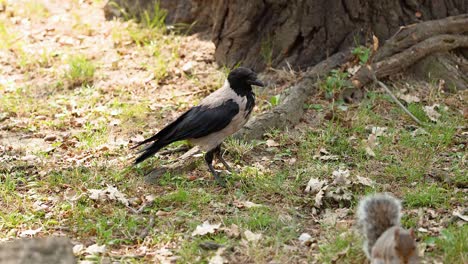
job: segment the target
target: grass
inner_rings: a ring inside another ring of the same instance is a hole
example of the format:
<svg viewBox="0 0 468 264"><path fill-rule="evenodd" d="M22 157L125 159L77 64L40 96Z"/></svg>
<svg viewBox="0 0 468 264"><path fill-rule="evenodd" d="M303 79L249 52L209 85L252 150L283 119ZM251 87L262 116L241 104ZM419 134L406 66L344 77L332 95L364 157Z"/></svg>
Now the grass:
<svg viewBox="0 0 468 264"><path fill-rule="evenodd" d="M88 60L85 56L81 55L77 55L69 57L67 61L68 67L64 74L63 78L64 78L70 88L74 88L75 87L91 85L93 83L96 67L92 61Z"/></svg>
<svg viewBox="0 0 468 264"><path fill-rule="evenodd" d="M439 208L447 206L447 190L436 185L432 184L429 185L423 184L414 188L408 189L406 193L405 198L406 204L410 207L416 208L425 207Z"/></svg>
<svg viewBox="0 0 468 264"><path fill-rule="evenodd" d="M12 47L12 45L17 36L12 32L9 29L10 22L9 24L8 21L1 19L0 22L0 49L6 50Z"/></svg>
<svg viewBox="0 0 468 264"><path fill-rule="evenodd" d="M359 60L360 64L363 65L367 63L369 59L371 51L370 48L363 46L357 46L352 50L352 54L356 56Z"/></svg>
<svg viewBox="0 0 468 264"><path fill-rule="evenodd" d="M79 255L80 260L117 261L132 263L150 263L164 247L182 263L208 263L215 253L200 247L200 243L209 241L224 245L226 249L223 255L229 262L248 263L363 263L365 258L361 248L362 237L354 232L354 210L359 198L368 193L390 191L403 200L404 209L404 227L429 230L416 234L429 246L425 256L431 261L454 263L466 263L466 226L442 226L454 211L460 209L466 202L462 186L467 186L465 144L462 133L465 120L456 107L447 103L459 100L460 94L435 93L426 101L408 105L409 109L425 123L424 133L415 133L414 123L385 95L373 90L359 105L341 107L336 103L330 104L331 96L346 87L347 73L335 70L320 85L329 98L318 96L307 103L305 120L313 120L286 131L272 130L261 140L249 142L232 138L226 140L224 157L235 170L232 174L222 172L229 188L219 188L207 170L201 157L197 162L197 168L186 173L162 175L157 184L144 183L144 175L154 167L177 160L179 154L160 155L139 166L131 166L132 152L128 150L137 134L151 135L223 82L229 69L210 69L206 75L197 67L195 75L174 74L196 51L184 50L193 45L193 38L171 34L162 23L164 16L161 10L154 16L142 17L142 23L112 21L116 26L108 30L115 45L110 55L118 54L117 68L81 45L79 52L69 47L35 53L27 49L32 43L27 39L5 58L23 79L12 78L0 83L0 127L0 240L16 239L25 230L43 228L36 236L67 235L77 243L106 245L108 252L101 256ZM311 177L332 182L332 172L339 168L349 169L352 178L358 175L375 181L375 186L344 186L351 196L349 200L338 201L326 196L323 208L315 208L314 196L303 191ZM129 199L129 206L137 209L147 204L141 213L136 213L116 200L91 200L90 189L102 189L113 185ZM75 16L74 30L79 33L93 32L92 38L99 38L100 28ZM449 105L448 110L440 110L441 117L438 123L430 122L422 107L434 104ZM366 153L365 146L373 127L385 127L387 132L376 139L373 157ZM214 234L191 236L196 227L205 221L222 224ZM0 23L0 41L14 39L12 32L19 32L16 25L1 27ZM315 241L309 248L297 240L302 233L309 233ZM259 242L246 242L246 230L263 235ZM233 224L239 227L240 237L230 237L225 230ZM366 49L361 47L354 52L362 64L366 61ZM263 104L277 105L283 98L272 98L268 94ZM267 63L272 46L266 43L262 51ZM416 211L435 212L435 218L422 218ZM192 95L170 97L184 87ZM43 140L46 135L56 135L56 139L50 143ZM323 160L322 149L335 158ZM33 154L39 161L21 159ZM251 202L261 206L248 208L244 202ZM151 224L146 238L139 236ZM277 142L279 146L268 146L266 140ZM144 82L139 80L153 74L153 79ZM60 89L55 82L74 89ZM333 217L337 220L330 224L326 217ZM147 205L148 196L155 200ZM340 216L340 210L349 210ZM215 168L224 168L218 163Z"/></svg>
<svg viewBox="0 0 468 264"><path fill-rule="evenodd" d="M468 248L468 225L463 225L461 226L452 226L448 228L441 231L442 235L435 240L435 244L443 250L445 263L466 263L468 260L468 254L467 256Z"/></svg>
<svg viewBox="0 0 468 264"><path fill-rule="evenodd" d="M326 243L319 245L320 257L319 259L321 263L361 263L365 262L365 255L363 254L361 245L355 241L361 241L354 234L348 231L341 230L337 231L333 227L328 234L328 238Z"/></svg>
<svg viewBox="0 0 468 264"><path fill-rule="evenodd" d="M311 175L326 180L333 170L344 165L350 167L353 172L376 179L379 184L398 183L391 190L402 198L405 208L446 208L458 203L463 203L463 197L449 193L447 183L435 182L410 186L417 180L421 180L427 171L424 167L438 165L437 156L450 148L457 132L453 129L461 120L456 116L447 115L449 126L441 124L427 129L428 134L414 136L400 124L407 120L396 111L377 114L368 105L381 105L388 99L378 94L363 103L351 113L355 118L352 126L345 125L341 116L347 113L338 112L337 119L323 122L318 129L307 129L291 134L285 134L280 131L272 131L268 136L283 146L266 149L264 141L250 143L232 139L227 141L225 158L232 163L243 165L239 171L228 177L230 188L221 191L208 176L207 180L190 181L183 175L165 175L158 186L145 185L133 170L119 171L99 164L99 156L94 165L68 170L60 169L41 178L31 179L15 174L4 174L1 188L2 201L14 201L21 187L34 181L38 182L38 193L56 189L72 188L79 198L75 201L54 202L52 214L56 217L42 224L49 229L59 225L71 227L70 235L81 238L94 237L93 242L116 248L142 243L149 247L174 242L176 247L170 249L182 262L197 259L201 262L212 257L213 253L200 248L199 243L210 241L239 249L235 258L247 261L262 262L269 260L284 261L298 261L285 251L284 246L298 247L300 259L318 260L324 264L342 260L346 263L361 263L365 257L361 250L360 237L344 228L327 225L318 226L320 233L318 247L311 253L296 243L300 234L316 224L298 215L307 215L311 205L307 201L308 197L301 191ZM144 185L144 195L154 193L158 194L153 204L143 212L146 217L130 214L125 207L114 202L100 202L87 199L86 189L101 188L106 184L115 185L130 197L134 197ZM232 224L238 225L240 229L262 234L263 238L256 246L246 244L221 232L203 237L190 237L191 233L197 225L206 220L228 227ZM2 211L4 237L12 235L11 229L18 226L38 227L34 224L46 214L35 212L29 201L25 201L18 210ZM463 238L451 228L439 236L432 236L436 250L446 260L457 262L463 251ZM101 126L86 124L76 138L82 145L82 150L95 149L106 141L107 127L104 122ZM370 160L357 142L366 139L370 132L368 126L385 126L388 118L390 114L393 119L392 127L380 138L376 158ZM144 108L125 103L125 93L120 93L120 99L109 104L110 108L120 110L117 117L131 122L132 116L143 114L137 119L145 119ZM148 222L147 216L154 215L159 210L169 215L155 221L154 227L145 241L139 240L138 235ZM325 148L332 155L338 155L338 160L322 161L314 158L314 151ZM263 206L241 209L235 205L237 200L250 200ZM80 88L75 95L88 97L93 95L92 88ZM367 173L376 161L388 165L370 174ZM263 154L271 162L269 167L258 167ZM417 222L412 218L406 218L405 225L412 228ZM298 161L290 167L285 160L296 157ZM461 167L453 166L453 174L460 174ZM364 195L367 190L357 190L357 195ZM106 112L95 112L96 117L101 116ZM424 150L426 155L416 155ZM413 176L410 171L418 171ZM338 206L330 202L331 207ZM356 137L355 142L349 137Z"/></svg>
<svg viewBox="0 0 468 264"><path fill-rule="evenodd" d="M319 86L321 90L325 93L325 97L328 98L332 98L334 94L338 92L347 87L347 83L346 81L348 77L348 73L347 72L343 72L339 70L334 69L330 73L325 79Z"/></svg>

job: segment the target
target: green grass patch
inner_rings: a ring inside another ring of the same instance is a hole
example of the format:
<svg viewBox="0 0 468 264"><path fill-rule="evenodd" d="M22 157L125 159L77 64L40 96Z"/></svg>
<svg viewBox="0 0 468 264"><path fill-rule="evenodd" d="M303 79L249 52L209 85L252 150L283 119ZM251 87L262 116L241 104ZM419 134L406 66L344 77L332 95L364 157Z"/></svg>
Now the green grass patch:
<svg viewBox="0 0 468 264"><path fill-rule="evenodd" d="M448 192L446 189L439 187L435 184L427 184L421 183L414 187L407 189L404 198L405 204L413 208L426 207L439 208L447 206L447 196Z"/></svg>
<svg viewBox="0 0 468 264"><path fill-rule="evenodd" d="M325 93L325 97L329 99L333 97L334 93L338 92L347 87L347 79L349 75L347 72L343 72L340 70L333 69L330 73L319 85L320 89Z"/></svg>
<svg viewBox="0 0 468 264"><path fill-rule="evenodd" d="M442 230L441 236L436 239L436 245L443 251L444 255L444 263L468 263L468 225L465 224L461 226L452 226L446 229Z"/></svg>
<svg viewBox="0 0 468 264"><path fill-rule="evenodd" d="M85 86L90 85L93 83L96 67L92 61L88 60L85 56L81 55L76 55L71 57L67 59L68 67L65 73L64 72L64 77L69 87L73 88L74 87Z"/></svg>
<svg viewBox="0 0 468 264"><path fill-rule="evenodd" d="M355 237L355 235L351 232L343 230L338 230L334 229L326 234L327 239L325 243L319 245L319 249L320 253L319 257L320 263L364 263L366 258L362 250L361 240Z"/></svg>

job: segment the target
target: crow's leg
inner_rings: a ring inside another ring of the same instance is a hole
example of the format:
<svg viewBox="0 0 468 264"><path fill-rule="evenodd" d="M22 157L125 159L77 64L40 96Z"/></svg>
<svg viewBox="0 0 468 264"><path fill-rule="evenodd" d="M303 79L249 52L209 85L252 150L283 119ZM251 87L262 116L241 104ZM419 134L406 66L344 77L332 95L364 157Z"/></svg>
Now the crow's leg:
<svg viewBox="0 0 468 264"><path fill-rule="evenodd" d="M216 156L222 163L228 171L232 172L232 170L228 163L223 159L221 149L221 144L217 146L214 150L214 152Z"/></svg>
<svg viewBox="0 0 468 264"><path fill-rule="evenodd" d="M209 151L205 154L205 160L210 171L213 175L214 176L216 181L222 186L224 187L225 185L223 181L221 179L218 174L213 167L212 162L213 162L213 158L216 150L216 148Z"/></svg>

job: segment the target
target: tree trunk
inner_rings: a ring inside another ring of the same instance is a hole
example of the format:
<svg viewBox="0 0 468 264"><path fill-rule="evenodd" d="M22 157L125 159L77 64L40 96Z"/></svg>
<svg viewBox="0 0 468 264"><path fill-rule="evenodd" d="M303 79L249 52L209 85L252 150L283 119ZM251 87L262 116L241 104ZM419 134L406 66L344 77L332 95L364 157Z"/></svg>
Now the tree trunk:
<svg viewBox="0 0 468 264"><path fill-rule="evenodd" d="M141 18L145 11L150 15L154 14L155 5L159 4L161 8L167 11L166 24L174 25L175 24L183 24L190 28L193 32L208 30L212 28L214 22L213 15L219 2L215 0L111 0L104 6L104 11L106 19L111 19L115 17L125 17L126 14L132 17Z"/></svg>
<svg viewBox="0 0 468 264"><path fill-rule="evenodd" d="M239 1L223 1L222 7L218 9L213 35L213 40L216 45L216 52L215 56L218 63L231 66L240 62L261 71L268 63L274 66L282 66L287 62L296 67L306 68L319 62L333 54L356 44L364 42L375 34L382 42L390 37L402 26L426 20L438 19L448 16L456 15L468 12L468 4L466 0L433 1L397 0L345 0L339 1L317 0L304 1L300 0L278 1L266 1L257 0L246 3Z"/></svg>
<svg viewBox="0 0 468 264"><path fill-rule="evenodd" d="M296 68L304 68L314 65L337 52L366 41L374 34L382 42L392 36L402 26L422 21L437 19L460 14L468 13L468 2L464 0L436 0L428 1L406 0L343 0L339 1L319 0L251 0L247 1L233 0L110 0L132 13L138 13L145 9L151 12L156 2L160 2L161 6L169 11L167 23L183 23L190 24L196 21L196 29L212 28L212 39L216 46L215 58L220 65L232 66L238 64L260 70L268 66L280 67L288 63ZM113 4L109 3L105 9L107 18L120 13Z"/></svg>

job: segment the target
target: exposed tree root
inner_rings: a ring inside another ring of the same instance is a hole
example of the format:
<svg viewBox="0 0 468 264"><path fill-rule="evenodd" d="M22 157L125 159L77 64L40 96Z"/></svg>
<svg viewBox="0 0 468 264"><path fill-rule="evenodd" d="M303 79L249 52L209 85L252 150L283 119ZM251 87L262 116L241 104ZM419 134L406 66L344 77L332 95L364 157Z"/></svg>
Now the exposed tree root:
<svg viewBox="0 0 468 264"><path fill-rule="evenodd" d="M438 20L428 21L403 27L378 50L368 67L362 67L351 80L356 90L368 84L376 78L380 79L400 72L427 56L442 51L448 51L458 48L468 48L468 14L463 14ZM271 111L257 116L249 121L246 125L236 136L246 139L260 139L264 133L272 129L283 129L289 126L293 126L299 122L304 113L303 105L307 99L317 91L316 87L320 78L326 76L330 70L344 63L350 59L350 52L336 53L328 59L318 64L309 71L306 76L289 89L282 97L282 102Z"/></svg>
<svg viewBox="0 0 468 264"><path fill-rule="evenodd" d="M304 113L304 109L303 106L307 99L308 98L317 92L317 85L319 80L324 77L333 69L350 60L353 57L349 51L347 52L340 52L323 61L315 66L299 81L282 95L281 98L285 98L272 111L261 114L254 117L245 125L243 129L236 134L234 137L248 139L260 139L266 131L273 129L283 129L289 126L293 126L299 122Z"/></svg>
<svg viewBox="0 0 468 264"><path fill-rule="evenodd" d="M461 47L468 47L468 36L464 35L451 35L443 34L445 35L440 35L429 38L406 49L401 52L377 62L373 63L370 68L364 67L361 68L352 79L352 82L356 88L360 88L372 81L372 76L371 71L375 71L376 77L379 78L387 77L397 73L405 69L421 59L431 54L438 52L452 50ZM468 29L468 18L467 20L467 31Z"/></svg>

